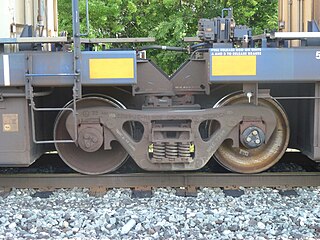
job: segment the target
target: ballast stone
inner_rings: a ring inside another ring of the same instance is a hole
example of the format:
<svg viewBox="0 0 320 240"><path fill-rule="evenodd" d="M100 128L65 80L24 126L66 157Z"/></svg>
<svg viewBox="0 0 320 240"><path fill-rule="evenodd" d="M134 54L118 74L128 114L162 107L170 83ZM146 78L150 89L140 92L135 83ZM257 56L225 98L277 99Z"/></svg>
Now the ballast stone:
<svg viewBox="0 0 320 240"><path fill-rule="evenodd" d="M122 235L124 235L128 233L136 224L136 220L132 219L131 219L122 227L121 234Z"/></svg>
<svg viewBox="0 0 320 240"><path fill-rule="evenodd" d="M289 239L315 239L320 238L320 220L319 216L320 188L296 188L297 196L281 197L275 189L265 188L243 188L245 194L239 198L226 198L221 189L201 188L197 198L176 197L172 188L155 189L153 198L146 199L130 199L130 189L121 189L111 190L115 194L107 193L102 197L89 196L86 189L56 190L49 199L44 199L28 198L35 192L27 189L20 189L20 194L16 194L14 189L10 194L15 197L9 198L4 198L0 203L2 211L0 229L0 237L19 239L25 238L32 239L64 239L88 239L92 238L105 239L152 239L156 238L207 239ZM174 222L169 222L170 216L174 216ZM63 225L64 221L69 223L68 228ZM303 226L299 225L301 221L305 222ZM239 207L243 211L235 211ZM11 224L16 223L15 229Z"/></svg>

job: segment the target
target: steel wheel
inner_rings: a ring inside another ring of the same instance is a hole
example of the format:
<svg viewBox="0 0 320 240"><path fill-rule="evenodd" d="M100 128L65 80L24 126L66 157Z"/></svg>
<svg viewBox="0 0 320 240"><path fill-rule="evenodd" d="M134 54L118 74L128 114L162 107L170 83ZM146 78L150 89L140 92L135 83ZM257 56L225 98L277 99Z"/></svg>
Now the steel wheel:
<svg viewBox="0 0 320 240"><path fill-rule="evenodd" d="M226 168L232 171L242 173L257 173L266 170L278 162L285 152L289 141L289 123L285 112L279 103L275 99L269 98L267 99L259 99L259 105L262 106L267 107L273 111L276 117L277 122L275 130L267 143L255 148L251 149L244 147L241 143L239 148L232 147L232 141L227 139L219 148L214 155L217 161ZM227 105L244 104L248 102L248 99L243 94L235 93L230 95L229 95L219 101L214 107L219 107ZM214 131L210 128L209 126L209 131Z"/></svg>
<svg viewBox="0 0 320 240"><path fill-rule="evenodd" d="M103 146L95 152L87 152L83 150L74 143L55 143L55 146L60 156L65 163L73 169L78 172L86 174L101 174L113 171L120 167L128 157L127 153L120 143L115 141L111 142L112 150L104 150ZM89 96L81 99L77 101L77 109L90 108L90 107L103 106L121 108L125 107L124 106L110 97L106 98ZM58 116L55 123L54 132L54 140L70 139L70 137L65 124L70 111L62 111ZM73 108L73 103L68 103L67 107Z"/></svg>

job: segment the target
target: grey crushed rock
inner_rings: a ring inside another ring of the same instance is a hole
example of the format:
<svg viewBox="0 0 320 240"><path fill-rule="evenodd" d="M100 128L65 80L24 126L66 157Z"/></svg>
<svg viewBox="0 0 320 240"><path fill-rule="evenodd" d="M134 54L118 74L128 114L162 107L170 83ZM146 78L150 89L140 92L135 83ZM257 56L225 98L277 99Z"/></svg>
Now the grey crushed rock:
<svg viewBox="0 0 320 240"><path fill-rule="evenodd" d="M96 197L90 195L88 189L74 189L70 190L62 189L55 191L47 198L31 197L37 192L32 189L14 189L5 197L0 196L0 239L157 239L268 239L320 239L320 187L311 188L295 188L297 195L287 196L281 196L278 190L269 188L242 188L244 195L236 198L226 196L220 188L203 188L198 191L197 197L180 197L175 195L175 188L161 188L154 190L152 198L131 198L131 189L116 189L108 191L104 196Z"/></svg>

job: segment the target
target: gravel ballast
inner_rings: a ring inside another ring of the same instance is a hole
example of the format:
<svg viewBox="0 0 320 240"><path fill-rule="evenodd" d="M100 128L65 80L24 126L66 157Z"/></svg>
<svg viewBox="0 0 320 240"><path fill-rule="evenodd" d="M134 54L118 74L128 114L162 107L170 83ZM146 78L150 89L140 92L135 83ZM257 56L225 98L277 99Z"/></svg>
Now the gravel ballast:
<svg viewBox="0 0 320 240"><path fill-rule="evenodd" d="M171 188L163 188L155 189L151 198L131 198L131 189L112 189L102 196L91 196L88 189L65 189L57 190L50 194L44 194L43 198L37 197L36 191L32 189L14 189L8 195L0 194L0 239L289 239L320 239L320 187L315 188L294 188L296 194L280 194L279 190L268 188L241 188L244 194L239 197L226 196L221 188L205 188L198 190L197 197L181 197L175 195L176 190Z"/></svg>

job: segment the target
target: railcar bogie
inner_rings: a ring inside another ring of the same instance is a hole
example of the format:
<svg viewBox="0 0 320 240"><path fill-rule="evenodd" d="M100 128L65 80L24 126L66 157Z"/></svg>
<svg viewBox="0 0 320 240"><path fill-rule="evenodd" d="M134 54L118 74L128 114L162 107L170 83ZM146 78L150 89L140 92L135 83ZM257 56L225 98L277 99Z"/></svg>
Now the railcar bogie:
<svg viewBox="0 0 320 240"><path fill-rule="evenodd" d="M0 134L0 166L28 166L47 151L57 151L63 161L76 171L86 174L104 174L118 169L130 155L140 168L150 171L181 171L202 169L213 156L223 166L232 171L242 173L256 173L266 170L278 162L288 147L297 148L316 161L320 159L318 132L319 113L320 35L315 22L311 25L313 32L303 33L251 35L251 29L245 26L235 26L231 8L222 10L229 15L216 18L199 20L198 38L191 38L190 57L172 76L168 76L143 54L136 49L119 51L91 51L93 45L100 41L81 39L78 17L78 0L73 0L73 39L36 37L0 39L1 54L0 61L0 110L2 121L2 130ZM63 47L31 48L24 45L19 52L8 53L5 46L26 43L48 46L52 43ZM296 48L287 47L288 38L302 42L303 46ZM68 51L62 46L73 43L73 52ZM174 47L163 49L184 51L184 48ZM89 48L81 52L82 42ZM134 38L133 42L150 40Z"/></svg>

